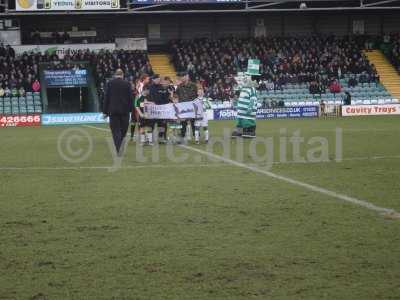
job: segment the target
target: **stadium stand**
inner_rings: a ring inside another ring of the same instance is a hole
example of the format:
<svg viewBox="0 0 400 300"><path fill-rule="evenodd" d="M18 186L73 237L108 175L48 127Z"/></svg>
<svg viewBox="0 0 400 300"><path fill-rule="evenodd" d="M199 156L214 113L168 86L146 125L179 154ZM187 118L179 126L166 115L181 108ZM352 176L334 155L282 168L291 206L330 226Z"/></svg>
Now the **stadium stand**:
<svg viewBox="0 0 400 300"><path fill-rule="evenodd" d="M390 51L387 56L390 61L396 69L399 74L400 72L400 33L395 33L397 34L392 34L390 37Z"/></svg>
<svg viewBox="0 0 400 300"><path fill-rule="evenodd" d="M42 104L38 86L40 90L40 85L38 81L38 63L39 61L37 56L30 56L24 55L20 57L16 57L13 49L9 46L0 45L0 114L22 114L36 112L42 112Z"/></svg>
<svg viewBox="0 0 400 300"><path fill-rule="evenodd" d="M214 101L214 107L226 107L234 97L234 77L237 73L246 70L248 58L259 58L261 62L260 70L262 75L259 79L259 91L263 107L290 106L321 103L342 104L347 91L351 94L352 104L390 103L397 100L394 93L386 89L374 64L374 57L378 50L363 52L364 42L348 37L331 36L248 38L236 38L232 37L216 39L175 40L170 42L170 49L172 66L162 67L168 57L164 55L150 55L145 51L135 51L117 50L112 52L106 51L98 53L88 51L78 51L70 54L66 53L61 60L56 54L26 54L16 57L12 47L0 45L0 114L20 114L42 111L39 77L39 63L51 63L50 68L55 69L77 68L82 60L90 63L100 99L104 93L105 84L117 68L122 68L128 81L135 82L142 73L153 74L152 62L159 62L160 71L168 71L171 78L172 71L187 71L193 79L202 83L208 96ZM391 49L386 58L399 70L399 56L400 44L399 34L390 36Z"/></svg>
<svg viewBox="0 0 400 300"><path fill-rule="evenodd" d="M151 66L146 52L142 51L132 51L118 50L111 53L107 51L95 54L94 52L86 51L79 51L72 54L67 54L61 59L56 55L42 54L24 54L16 58L14 51L11 47L0 45L0 114L20 114L36 112L42 112L42 103L40 93L39 72L39 63L51 63L47 68L56 69L63 69L80 68L79 62L90 62L95 78L100 98L104 93L104 87L106 82L118 67L124 71L126 79L132 82L139 78L141 73L153 74Z"/></svg>
<svg viewBox="0 0 400 300"><path fill-rule="evenodd" d="M133 82L140 77L140 74L145 73L152 75L153 71L146 51L136 51L118 50L113 52L102 52L98 54L92 54L91 60L96 69L95 70L96 84L98 88L103 89L107 80L111 78L115 70L119 68L124 71L125 77L128 81Z"/></svg>
<svg viewBox="0 0 400 300"><path fill-rule="evenodd" d="M244 39L230 38L214 40L202 39L184 41L180 40L171 42L172 61L178 71L188 71L193 79L201 81L205 87L207 95L215 100L228 101L232 96L233 76L239 71L245 71L247 59L258 57L261 61L261 72L260 91L264 98L265 105L269 106L282 101L288 106L309 103L314 103L324 100L330 103L341 103L346 91L350 92L355 103L392 102L392 97L380 83L379 75L374 65L370 63L362 51L364 44L348 37L339 38L334 36L315 36L302 38L286 37L276 37L256 39ZM336 80L337 84L333 89L332 84Z"/></svg>

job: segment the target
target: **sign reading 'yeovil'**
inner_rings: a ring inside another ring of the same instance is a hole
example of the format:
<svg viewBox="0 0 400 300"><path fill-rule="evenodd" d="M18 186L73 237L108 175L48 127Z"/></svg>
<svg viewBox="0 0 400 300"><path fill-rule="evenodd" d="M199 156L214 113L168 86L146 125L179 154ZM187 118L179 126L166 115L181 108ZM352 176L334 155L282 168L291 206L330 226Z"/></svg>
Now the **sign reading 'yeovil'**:
<svg viewBox="0 0 400 300"><path fill-rule="evenodd" d="M357 116L380 115L400 115L400 104L386 104L382 105L360 105L342 106L342 116Z"/></svg>
<svg viewBox="0 0 400 300"><path fill-rule="evenodd" d="M102 10L119 9L120 5L119 0L16 0L16 11L43 11L66 10Z"/></svg>

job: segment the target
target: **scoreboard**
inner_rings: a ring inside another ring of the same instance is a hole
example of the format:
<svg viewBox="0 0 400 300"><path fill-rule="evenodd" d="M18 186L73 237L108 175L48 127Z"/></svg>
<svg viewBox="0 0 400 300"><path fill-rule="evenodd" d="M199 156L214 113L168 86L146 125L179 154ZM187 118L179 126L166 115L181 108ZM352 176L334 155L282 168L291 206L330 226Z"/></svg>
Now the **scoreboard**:
<svg viewBox="0 0 400 300"><path fill-rule="evenodd" d="M78 87L87 86L87 69L81 69L79 70L44 70L44 78L48 87Z"/></svg>

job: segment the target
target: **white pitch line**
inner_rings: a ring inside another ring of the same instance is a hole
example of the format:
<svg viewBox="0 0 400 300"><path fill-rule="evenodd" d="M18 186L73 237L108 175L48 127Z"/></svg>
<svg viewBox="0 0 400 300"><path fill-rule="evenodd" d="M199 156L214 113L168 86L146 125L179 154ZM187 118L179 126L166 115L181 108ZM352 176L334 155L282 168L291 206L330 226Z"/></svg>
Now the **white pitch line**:
<svg viewBox="0 0 400 300"><path fill-rule="evenodd" d="M395 215L399 215L399 213L393 209L377 206L367 201L359 199L349 196L332 191L297 180L268 171L233 160L208 152L195 148L185 145L181 145L182 148L193 151L229 164L252 171L256 173L259 173L275 179L289 183L298 186L302 187L309 190L323 194L337 199L355 204L368 209L382 213L392 214Z"/></svg>
<svg viewBox="0 0 400 300"><path fill-rule="evenodd" d="M91 128L103 131L110 132L110 129L108 128L104 128L95 126L87 125L82 125L85 127Z"/></svg>
<svg viewBox="0 0 400 300"><path fill-rule="evenodd" d="M335 198L339 200L351 203L374 211L387 214L393 215L397 218L400 217L400 213L393 209L384 207L381 207L367 201L336 192L323 188L316 186L297 180L255 167L227 158L205 151L190 146L184 145L180 145L180 147L215 159L237 167L243 168L249 170L253 172L262 174L275 179L282 181L319 193ZM109 131L108 129L87 125L85 126L87 127L104 131Z"/></svg>
<svg viewBox="0 0 400 300"><path fill-rule="evenodd" d="M345 158L341 159L344 161L361 160L369 160L388 159L399 159L400 155L388 155L386 156L375 156L353 157ZM273 162L273 164L305 164L302 162L290 161L282 162L276 161L278 162ZM103 131L109 132L111 131L107 128L98 127L89 125L83 125L83 126ZM323 163L336 162L336 160L327 160L329 161L315 162L318 163Z"/></svg>
<svg viewBox="0 0 400 300"><path fill-rule="evenodd" d="M15 171L38 170L59 170L57 171L66 170L108 170L112 168L112 166L75 166L65 167L61 166L57 167L51 167L29 166L22 167L10 166L0 166L0 170L7 171ZM225 167L229 166L225 163L220 163L210 162L212 163L200 164L202 163L184 164L158 164L136 165L137 166L129 165L124 165L119 168L126 169L132 169L155 168L195 168L199 167L203 168L212 167ZM396 158L400 158L400 156L382 156L380 157L361 157L349 159L343 159L344 161L351 160L362 160L379 159ZM273 162L274 165L284 164L305 164L308 162L297 162L293 161L281 162ZM253 164L249 164L246 166L255 167L262 167L266 165L260 164L261 165ZM336 162L334 159L329 161L318 162L312 163L314 164Z"/></svg>

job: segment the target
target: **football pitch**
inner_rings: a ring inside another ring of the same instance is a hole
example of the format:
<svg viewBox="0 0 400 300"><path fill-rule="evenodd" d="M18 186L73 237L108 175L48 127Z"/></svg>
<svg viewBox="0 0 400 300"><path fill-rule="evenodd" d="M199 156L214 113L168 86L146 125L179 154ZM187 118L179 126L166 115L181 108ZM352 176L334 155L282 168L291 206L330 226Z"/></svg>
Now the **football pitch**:
<svg viewBox="0 0 400 300"><path fill-rule="evenodd" d="M122 159L116 157L109 146L110 133L106 126L87 126L24 128L1 128L0 133L0 198L0 299L329 299L400 299L400 122L400 118L395 116L322 119L272 120L257 122L257 140L233 140L227 137L234 121L210 121L210 133L213 138L209 144L174 146L139 146L129 141Z"/></svg>

